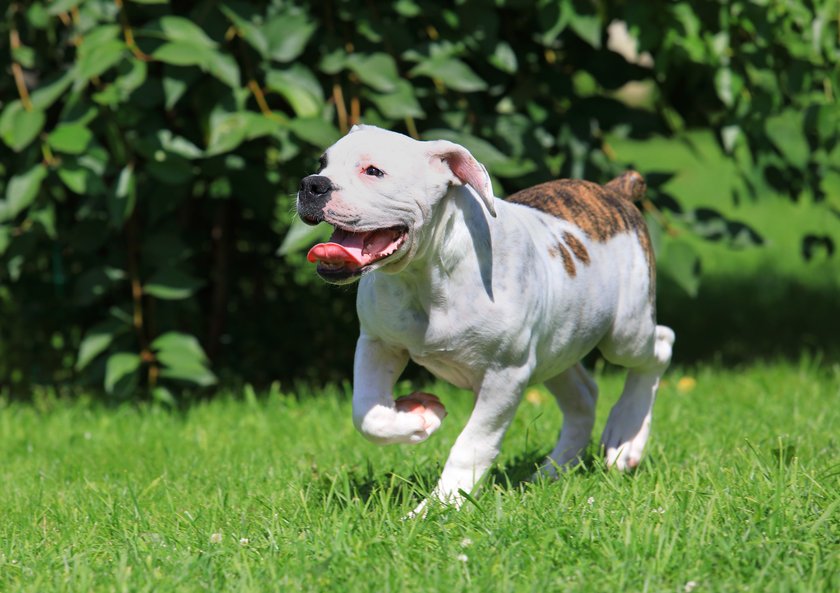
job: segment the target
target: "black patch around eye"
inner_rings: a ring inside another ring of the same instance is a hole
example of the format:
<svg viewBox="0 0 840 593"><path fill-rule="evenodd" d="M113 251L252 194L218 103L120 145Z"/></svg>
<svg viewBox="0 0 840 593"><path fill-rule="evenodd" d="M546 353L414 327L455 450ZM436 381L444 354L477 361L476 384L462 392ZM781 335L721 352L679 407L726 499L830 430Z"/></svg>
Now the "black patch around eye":
<svg viewBox="0 0 840 593"><path fill-rule="evenodd" d="M368 166L364 171L365 174L371 176L379 177L383 177L384 176L384 172L377 168L373 166Z"/></svg>
<svg viewBox="0 0 840 593"><path fill-rule="evenodd" d="M323 154L319 159L319 164L316 173L320 173L322 170L326 168L327 164L327 158L326 154Z"/></svg>

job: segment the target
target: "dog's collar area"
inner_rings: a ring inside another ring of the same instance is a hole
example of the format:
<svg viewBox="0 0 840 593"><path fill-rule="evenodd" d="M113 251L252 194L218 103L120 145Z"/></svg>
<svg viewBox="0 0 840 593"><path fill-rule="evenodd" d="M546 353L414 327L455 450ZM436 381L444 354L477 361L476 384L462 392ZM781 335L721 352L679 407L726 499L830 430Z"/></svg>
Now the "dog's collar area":
<svg viewBox="0 0 840 593"><path fill-rule="evenodd" d="M361 275L370 266L396 253L406 240L407 234L405 227L391 227L360 232L336 227L328 242L315 245L307 254L308 261L318 264L317 271L327 281L339 281Z"/></svg>

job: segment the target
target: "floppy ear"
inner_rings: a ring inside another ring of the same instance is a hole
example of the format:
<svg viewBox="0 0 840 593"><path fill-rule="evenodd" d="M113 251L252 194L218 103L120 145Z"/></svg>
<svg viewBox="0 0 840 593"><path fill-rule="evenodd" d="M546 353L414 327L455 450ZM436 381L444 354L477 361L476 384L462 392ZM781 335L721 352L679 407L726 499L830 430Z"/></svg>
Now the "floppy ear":
<svg viewBox="0 0 840 593"><path fill-rule="evenodd" d="M492 183L485 167L475 159L467 149L457 144L443 140L429 142L429 158L438 160L446 166L454 177L454 181L463 185L468 185L475 191L490 214L494 217L496 216Z"/></svg>

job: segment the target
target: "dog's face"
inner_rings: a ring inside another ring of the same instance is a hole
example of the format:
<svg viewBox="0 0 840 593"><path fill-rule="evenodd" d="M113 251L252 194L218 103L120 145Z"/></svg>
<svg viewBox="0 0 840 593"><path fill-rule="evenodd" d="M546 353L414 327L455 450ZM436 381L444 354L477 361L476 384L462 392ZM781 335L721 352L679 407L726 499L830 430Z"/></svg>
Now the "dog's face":
<svg viewBox="0 0 840 593"><path fill-rule="evenodd" d="M382 268L385 272L395 272L404 268L417 253L424 235L422 230L429 220L435 207L453 185L469 185L494 215L492 188L486 170L465 148L447 141L420 142L404 135L369 126L355 126L352 130L323 154L319 172L302 179L297 197L297 211L303 221L312 225L326 220L335 230L329 242L316 245L308 254L309 261L318 263L317 271L326 281L342 284L354 281L367 272Z"/></svg>

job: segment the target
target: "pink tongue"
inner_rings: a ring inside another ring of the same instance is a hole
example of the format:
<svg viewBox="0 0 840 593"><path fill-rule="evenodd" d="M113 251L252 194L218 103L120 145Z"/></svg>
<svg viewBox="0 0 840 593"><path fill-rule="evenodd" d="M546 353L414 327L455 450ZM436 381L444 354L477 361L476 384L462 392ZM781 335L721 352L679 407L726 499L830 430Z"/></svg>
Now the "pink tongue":
<svg viewBox="0 0 840 593"><path fill-rule="evenodd" d="M343 263L361 266L362 262L362 248L354 246L347 247L333 242L324 243L318 244L311 248L307 255L307 260L312 263L322 261L330 263Z"/></svg>

